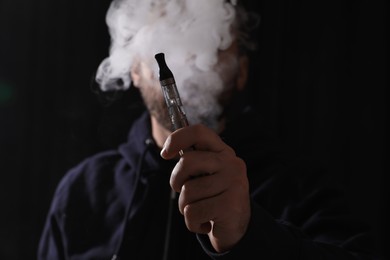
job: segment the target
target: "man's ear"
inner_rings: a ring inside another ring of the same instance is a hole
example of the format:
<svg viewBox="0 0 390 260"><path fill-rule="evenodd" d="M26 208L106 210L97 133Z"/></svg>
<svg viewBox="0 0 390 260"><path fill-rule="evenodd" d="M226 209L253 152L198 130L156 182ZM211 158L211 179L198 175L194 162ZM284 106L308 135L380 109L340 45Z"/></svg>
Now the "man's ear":
<svg viewBox="0 0 390 260"><path fill-rule="evenodd" d="M242 91L245 88L248 78L249 60L247 56L245 55L244 55L240 57L239 62L239 73L238 75L236 84L237 88L238 91Z"/></svg>

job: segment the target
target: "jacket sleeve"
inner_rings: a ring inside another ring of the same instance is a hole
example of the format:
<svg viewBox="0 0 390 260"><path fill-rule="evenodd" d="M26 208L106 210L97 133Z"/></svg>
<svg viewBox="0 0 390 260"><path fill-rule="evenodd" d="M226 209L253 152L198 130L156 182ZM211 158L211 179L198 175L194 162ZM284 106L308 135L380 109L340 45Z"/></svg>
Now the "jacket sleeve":
<svg viewBox="0 0 390 260"><path fill-rule="evenodd" d="M374 244L370 228L366 223L356 220L349 210L347 200L342 190L327 172L312 171L313 169L295 169L290 168L268 178L263 181L252 190L252 200L251 204L252 210L251 219L246 233L239 243L229 252L219 254L214 251L206 235L197 235L198 239L206 253L213 259L217 260L242 259L297 260L303 259L344 260L377 260L381 259Z"/></svg>
<svg viewBox="0 0 390 260"><path fill-rule="evenodd" d="M217 260L250 259L291 260L310 259L335 260L383 260L371 252L355 251L346 245L313 240L296 227L288 223L279 220L275 220L270 214L257 206L252 211L252 220L244 237L231 251L220 254L213 249L208 239L207 235L196 235L206 253L213 259ZM363 234L358 234L345 242L357 244L366 242Z"/></svg>
<svg viewBox="0 0 390 260"><path fill-rule="evenodd" d="M108 204L120 207L120 203L115 204L108 200L106 194L111 194L111 198L116 198L116 194L112 193L110 188L113 187L114 177L113 170L118 158L115 153L107 152L86 159L67 172L61 180L56 188L40 239L37 251L37 260L86 259L101 259L111 259L106 255L110 255L115 250L110 247L115 239L114 235L119 225L110 226L111 230L106 223L111 223L107 216L99 212Z"/></svg>
<svg viewBox="0 0 390 260"><path fill-rule="evenodd" d="M54 259L59 260L66 259L64 246L64 242L62 236L63 232L60 231L61 227L58 222L58 218L54 212L54 205L56 205L55 196L53 202L48 214L41 236L38 247L38 251L37 260L49 260Z"/></svg>

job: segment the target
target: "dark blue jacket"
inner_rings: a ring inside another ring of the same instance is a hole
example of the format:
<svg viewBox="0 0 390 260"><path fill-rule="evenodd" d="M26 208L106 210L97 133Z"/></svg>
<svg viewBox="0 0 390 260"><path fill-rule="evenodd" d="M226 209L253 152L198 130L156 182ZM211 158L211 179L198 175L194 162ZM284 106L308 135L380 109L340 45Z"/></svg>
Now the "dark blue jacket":
<svg viewBox="0 0 390 260"><path fill-rule="evenodd" d="M212 249L206 236L197 235L188 231L175 203L172 215L172 229L170 233L169 260L236 259L287 260L309 259L320 260L375 259L369 227L358 222L351 216L342 190L329 172L315 164L287 156L274 147L274 143L263 129L251 110L247 110L228 123L227 129L221 136L225 142L235 149L238 156L245 160L250 183L252 214L247 233L239 243L229 252L219 255ZM56 190L39 245L38 260L77 259L83 260L102 259L108 260L114 258L139 260L144 259L161 260L165 246L170 186L169 175L176 162L163 160L151 138L149 117L144 113L132 126L127 142L115 150L102 152L86 159L66 174Z"/></svg>

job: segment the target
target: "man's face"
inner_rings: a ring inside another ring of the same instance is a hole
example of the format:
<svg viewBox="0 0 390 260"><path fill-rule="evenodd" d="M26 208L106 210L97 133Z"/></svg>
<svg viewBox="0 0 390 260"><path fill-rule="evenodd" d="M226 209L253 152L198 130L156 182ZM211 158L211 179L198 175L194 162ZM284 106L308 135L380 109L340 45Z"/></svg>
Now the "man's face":
<svg viewBox="0 0 390 260"><path fill-rule="evenodd" d="M229 103L233 93L237 87L238 78L240 75L240 57L238 54L237 48L234 43L229 49L219 52L218 57L218 63L209 71L201 71L189 67L189 69L194 71L183 77L177 87L189 122L191 124L202 123L218 131L220 127L219 123L225 106ZM163 126L167 129L171 131L171 125L165 102L159 82L156 76L146 64L141 62L136 71L138 79L133 82L139 89L145 104L151 115ZM175 71L172 71L176 80L179 75L175 75ZM133 71L131 76L135 78Z"/></svg>

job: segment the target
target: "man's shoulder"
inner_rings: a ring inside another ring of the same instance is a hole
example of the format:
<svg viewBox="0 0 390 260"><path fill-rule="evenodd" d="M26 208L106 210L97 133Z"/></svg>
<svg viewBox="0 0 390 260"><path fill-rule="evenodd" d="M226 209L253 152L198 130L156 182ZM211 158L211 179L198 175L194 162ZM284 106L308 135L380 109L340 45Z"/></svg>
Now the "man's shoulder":
<svg viewBox="0 0 390 260"><path fill-rule="evenodd" d="M109 170L113 170L113 167L121 161L122 157L120 153L116 150L109 150L107 151L103 151L90 156L86 158L81 161L67 172L63 178L61 182L72 182L70 183L81 181L86 179L95 178L99 178L101 175L108 174Z"/></svg>
<svg viewBox="0 0 390 260"><path fill-rule="evenodd" d="M61 179L56 189L54 197L55 203L59 208L67 207L67 205L75 202L79 203L84 200L89 201L101 196L111 193L115 188L116 182L122 182L117 178L125 171L129 171L132 169L117 150L110 150L108 151L103 151L86 158L68 171Z"/></svg>

